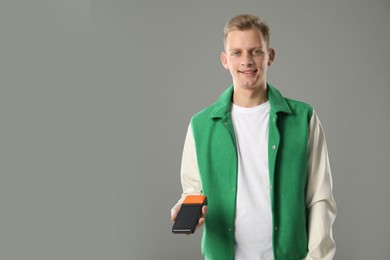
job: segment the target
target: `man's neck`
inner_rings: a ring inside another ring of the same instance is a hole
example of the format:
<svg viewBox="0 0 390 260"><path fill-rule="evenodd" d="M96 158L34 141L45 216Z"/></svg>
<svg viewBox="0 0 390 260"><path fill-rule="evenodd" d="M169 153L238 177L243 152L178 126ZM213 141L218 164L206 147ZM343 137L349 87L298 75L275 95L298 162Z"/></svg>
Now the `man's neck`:
<svg viewBox="0 0 390 260"><path fill-rule="evenodd" d="M254 107L262 104L268 101L267 90L266 86L265 88L248 89L236 88L235 86L233 94L233 100L232 100L235 105L242 107Z"/></svg>

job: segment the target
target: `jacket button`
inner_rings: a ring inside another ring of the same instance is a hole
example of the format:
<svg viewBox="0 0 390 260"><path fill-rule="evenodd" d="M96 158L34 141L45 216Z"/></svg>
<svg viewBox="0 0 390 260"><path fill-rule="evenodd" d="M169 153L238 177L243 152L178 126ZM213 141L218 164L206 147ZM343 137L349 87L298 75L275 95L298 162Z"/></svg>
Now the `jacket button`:
<svg viewBox="0 0 390 260"><path fill-rule="evenodd" d="M275 229L276 232L278 229L278 227L276 225L274 229Z"/></svg>
<svg viewBox="0 0 390 260"><path fill-rule="evenodd" d="M228 231L231 232L233 230L230 228L228 228Z"/></svg>
<svg viewBox="0 0 390 260"><path fill-rule="evenodd" d="M275 150L276 148L276 146L274 145L272 145L272 149Z"/></svg>

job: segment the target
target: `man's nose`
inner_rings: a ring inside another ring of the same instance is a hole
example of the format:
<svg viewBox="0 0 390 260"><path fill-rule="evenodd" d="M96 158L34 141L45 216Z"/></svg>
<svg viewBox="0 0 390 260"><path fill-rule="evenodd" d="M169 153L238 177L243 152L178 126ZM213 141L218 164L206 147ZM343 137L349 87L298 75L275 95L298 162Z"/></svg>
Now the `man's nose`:
<svg viewBox="0 0 390 260"><path fill-rule="evenodd" d="M242 57L241 65L246 66L252 65L253 64L253 60L251 55L248 52L246 55L245 53Z"/></svg>

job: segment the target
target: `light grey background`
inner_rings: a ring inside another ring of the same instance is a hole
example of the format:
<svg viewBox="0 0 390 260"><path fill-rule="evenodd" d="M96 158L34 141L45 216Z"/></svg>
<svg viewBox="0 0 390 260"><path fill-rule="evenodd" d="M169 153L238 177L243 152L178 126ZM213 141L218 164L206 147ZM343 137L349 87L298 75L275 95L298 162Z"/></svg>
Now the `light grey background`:
<svg viewBox="0 0 390 260"><path fill-rule="evenodd" d="M0 159L0 259L8 260L35 259L82 259L189 260L201 259L200 248L201 229L192 237L171 235L170 209L180 195L179 167L183 143L190 116L205 106L211 104L231 82L230 75L220 66L219 55L222 48L221 32L226 21L234 15L248 12L261 16L272 28L271 44L277 51L276 61L269 71L269 80L287 96L307 102L314 106L323 124L327 138L334 180L334 194L339 209L333 232L338 246L335 259L389 259L390 220L390 174L388 164L390 157L390 61L390 4L389 0L271 1L224 1L142 0L118 1L67 0L7 1L0 1Z"/></svg>

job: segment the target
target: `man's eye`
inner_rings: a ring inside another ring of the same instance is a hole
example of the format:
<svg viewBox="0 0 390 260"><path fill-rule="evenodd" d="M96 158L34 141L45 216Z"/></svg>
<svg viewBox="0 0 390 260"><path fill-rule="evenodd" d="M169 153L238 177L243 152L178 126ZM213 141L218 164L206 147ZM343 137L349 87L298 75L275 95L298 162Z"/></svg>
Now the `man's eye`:
<svg viewBox="0 0 390 260"><path fill-rule="evenodd" d="M238 56L239 54L239 52L237 51L235 51L230 54L233 56Z"/></svg>
<svg viewBox="0 0 390 260"><path fill-rule="evenodd" d="M258 55L262 54L262 51L260 50L254 50L253 53L254 55Z"/></svg>

